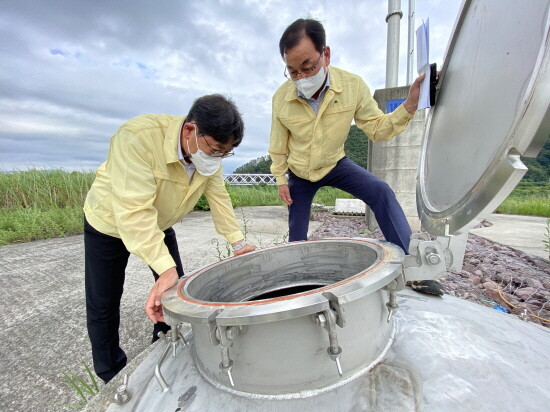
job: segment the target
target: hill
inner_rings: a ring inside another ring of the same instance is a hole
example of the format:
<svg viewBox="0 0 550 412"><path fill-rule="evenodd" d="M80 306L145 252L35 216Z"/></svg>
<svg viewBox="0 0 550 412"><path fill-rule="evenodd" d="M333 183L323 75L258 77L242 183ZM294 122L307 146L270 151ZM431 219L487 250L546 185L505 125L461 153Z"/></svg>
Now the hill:
<svg viewBox="0 0 550 412"><path fill-rule="evenodd" d="M542 182L546 183L550 182L550 134L545 144L536 158L522 158L529 170L521 181L530 183L537 182ZM368 139L364 133L356 126L352 125L344 147L345 151L349 158L361 166L367 169L368 147ZM267 155L252 160L235 169L234 173L253 174L270 174L271 158Z"/></svg>
<svg viewBox="0 0 550 412"><path fill-rule="evenodd" d="M367 169L368 147L368 139L366 136L357 126L352 125L344 147L345 151L349 158L361 166ZM252 160L237 168L233 173L254 174L270 174L271 158L267 155Z"/></svg>
<svg viewBox="0 0 550 412"><path fill-rule="evenodd" d="M550 182L550 134L547 139L545 144L535 159L531 158L524 158L522 159L525 164L529 170L521 181L530 182Z"/></svg>

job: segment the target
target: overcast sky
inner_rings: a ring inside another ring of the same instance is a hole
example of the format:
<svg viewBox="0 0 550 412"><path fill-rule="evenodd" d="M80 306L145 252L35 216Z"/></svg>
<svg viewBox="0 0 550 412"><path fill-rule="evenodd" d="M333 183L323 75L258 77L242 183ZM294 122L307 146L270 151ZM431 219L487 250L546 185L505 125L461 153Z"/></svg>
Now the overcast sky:
<svg viewBox="0 0 550 412"><path fill-rule="evenodd" d="M142 113L164 113L184 115L196 98L206 94L223 93L235 101L245 120L245 137L234 157L224 160L224 172L228 173L250 160L267 154L271 114L271 97L283 80L284 65L278 53L278 42L284 29L297 18L310 17L318 19L324 24L331 53L331 64L362 76L373 92L385 85L386 29L385 17L388 10L387 0L320 0L316 1L266 0L195 0L108 1L104 0L1 0L0 8L0 170L25 170L31 167L87 171L94 170L105 160L110 138L123 122ZM430 61L441 63L462 0L416 0L416 26L430 18ZM408 0L401 0L404 16L401 21L400 86L406 83L407 24Z"/></svg>

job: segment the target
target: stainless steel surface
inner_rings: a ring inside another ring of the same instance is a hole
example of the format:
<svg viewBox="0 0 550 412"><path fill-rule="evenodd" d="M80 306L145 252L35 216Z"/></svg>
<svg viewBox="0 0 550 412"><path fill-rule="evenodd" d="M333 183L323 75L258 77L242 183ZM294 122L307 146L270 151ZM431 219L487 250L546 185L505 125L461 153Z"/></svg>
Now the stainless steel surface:
<svg viewBox="0 0 550 412"><path fill-rule="evenodd" d="M387 349L393 330L393 323L386 321L397 307L388 307L385 302L392 301L386 286L394 290L403 283L402 266L404 255L400 248L390 243L361 239L326 239L318 241L298 242L265 249L225 260L196 271L163 296L164 313L171 325L188 320L192 325L194 344L194 361L205 379L229 390L267 397L301 396L305 393L318 393L340 385L368 370ZM313 289L290 294L293 287L306 285ZM276 296L260 299L267 292L276 292Z"/></svg>
<svg viewBox="0 0 550 412"><path fill-rule="evenodd" d="M440 79L440 90L435 107L430 110L421 154L417 192L418 212L425 230L436 235L450 235L462 233L470 229L495 209L513 189L527 170L519 156L536 156L550 131L549 13L549 0L535 0L523 2L515 0L467 0L463 4L444 62Z"/></svg>
<svg viewBox="0 0 550 412"><path fill-rule="evenodd" d="M331 344L328 334L319 327L310 315L286 320L248 326L244 334L237 337L229 351L232 362L232 375L235 392L246 392L258 397L272 398L303 397L305 393L316 394L346 383L351 378L364 372L376 362L387 348L392 333L393 323L386 323L385 292L379 291L359 300L345 304L347 327L337 329L337 341L343 352L340 361L344 376L340 378L335 362L327 353L327 349ZM206 325L192 325L194 341L194 361L202 375L209 381L227 390L231 389L226 375L219 372L220 354L220 346L212 346Z"/></svg>
<svg viewBox="0 0 550 412"><path fill-rule="evenodd" d="M165 374L172 383L170 390L163 395L152 373L156 362L167 344L159 342L150 354L132 373L129 384L130 391L141 394L122 407L114 404L106 409L110 412L125 412L174 411L178 408L187 412L250 411L295 412L325 411L424 412L452 411L456 412L489 411L509 412L546 410L550 400L550 387L547 383L550 364L550 331L486 307L446 295L442 299L404 290L397 295L402 306L394 318L398 331L389 350L368 373L360 375L343 385L312 396L271 399L257 398L251 394L232 392L207 383L197 369L190 351L179 351L176 358L166 365ZM92 403L87 410L96 412L105 410ZM319 355L327 356L325 347ZM183 334L192 339L188 330Z"/></svg>

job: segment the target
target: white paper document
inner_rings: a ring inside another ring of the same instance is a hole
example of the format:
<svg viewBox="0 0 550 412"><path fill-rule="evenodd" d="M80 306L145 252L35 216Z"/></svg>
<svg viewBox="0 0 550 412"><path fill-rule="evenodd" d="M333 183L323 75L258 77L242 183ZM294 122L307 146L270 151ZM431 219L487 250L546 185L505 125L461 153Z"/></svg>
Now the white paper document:
<svg viewBox="0 0 550 412"><path fill-rule="evenodd" d="M423 22L416 31L417 69L419 75L426 74L421 86L418 109L422 109L430 107L430 76L429 53L429 18L425 23Z"/></svg>

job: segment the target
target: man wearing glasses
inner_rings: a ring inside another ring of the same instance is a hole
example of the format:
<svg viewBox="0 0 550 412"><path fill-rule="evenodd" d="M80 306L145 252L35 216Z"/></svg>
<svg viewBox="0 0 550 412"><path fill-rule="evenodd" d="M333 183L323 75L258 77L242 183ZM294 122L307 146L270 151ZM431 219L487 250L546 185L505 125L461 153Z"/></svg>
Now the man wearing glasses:
<svg viewBox="0 0 550 412"><path fill-rule="evenodd" d="M417 109L420 84L424 76L416 79L410 89L407 100L392 113L383 115L372 97L369 88L359 76L330 66L331 49L326 45L325 31L321 23L311 19L298 19L286 29L279 42L280 53L285 63L285 75L288 80L276 91L272 101L272 123L269 152L272 162L271 171L277 181L279 196L289 207L289 242L306 240L312 201L317 190L324 186L331 186L345 191L364 201L373 211L386 240L398 245L407 253L411 231L403 211L390 187L385 183L346 157L344 147L352 121L374 141L388 140L403 131Z"/></svg>
<svg viewBox="0 0 550 412"><path fill-rule="evenodd" d="M245 241L236 218L223 180L221 159L231 155L243 138L244 126L241 116L233 102L220 95L211 95L196 99L187 116L153 115L142 115L122 125L111 140L107 161L100 166L85 202L85 277L88 331L92 346L94 368L98 376L108 383L125 365L128 358L119 345L120 301L122 293L126 267L130 253L137 255L150 267L156 280L145 306L146 313L154 324L153 341L158 340L158 331L166 332L170 327L165 324L161 303L161 294L175 285L184 273L173 226L192 210L203 193L209 204L216 229L233 247L235 256L255 250L254 246Z"/></svg>

